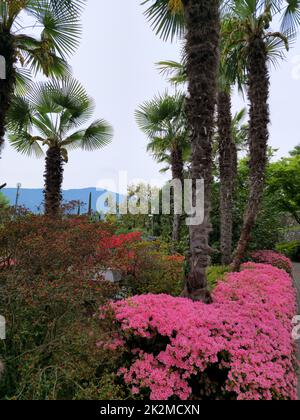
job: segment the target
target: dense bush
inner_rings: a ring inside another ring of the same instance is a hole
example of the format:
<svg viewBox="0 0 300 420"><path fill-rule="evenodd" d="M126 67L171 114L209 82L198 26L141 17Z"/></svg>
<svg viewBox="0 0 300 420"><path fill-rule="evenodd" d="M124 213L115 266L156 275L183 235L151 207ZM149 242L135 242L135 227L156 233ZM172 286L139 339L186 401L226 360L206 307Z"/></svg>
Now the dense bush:
<svg viewBox="0 0 300 420"><path fill-rule="evenodd" d="M92 267L98 257L98 246L102 238L112 234L113 230L109 224L103 223L89 223L87 219L82 218L74 219L58 220L54 221L45 217L37 216L28 216L13 220L0 226L0 252L1 258L8 261L12 260L17 263L19 272L23 270L28 274L33 276L43 274L55 277L57 273L71 269L84 271L88 266Z"/></svg>
<svg viewBox="0 0 300 420"><path fill-rule="evenodd" d="M94 274L102 264L98 248L101 237L111 234L111 227L106 224L91 224L82 219L58 221L54 222L42 217L29 216L7 223L0 228L1 255L7 263L0 268L0 312L7 320L7 339L0 342L1 353L5 366L5 371L0 383L0 398L17 399L72 399L97 397L94 391L103 379L107 383L106 369L110 360L95 354L93 343L93 315L100 303L104 304L118 293L119 288L112 284L92 281ZM102 397L109 398L103 386ZM112 397L118 396L118 391L116 387L116 393Z"/></svg>
<svg viewBox="0 0 300 420"><path fill-rule="evenodd" d="M276 250L280 253L291 259L293 261L300 262L300 241L291 241L293 242L288 242L279 244L276 246Z"/></svg>
<svg viewBox="0 0 300 420"><path fill-rule="evenodd" d="M107 358L96 356L92 346L94 330L92 317L99 302L105 303L108 299L112 299L116 293L115 287L110 284L97 284L71 275L62 277L55 282L49 282L48 278L41 276L33 281L26 280L21 276L15 274L12 276L6 275L5 282L0 284L2 290L0 300L1 314L5 316L7 325L7 335L6 340L0 342L1 354L5 364L5 372L0 381L0 399L76 399L81 397L89 398L92 388L96 386L104 373L108 362Z"/></svg>
<svg viewBox="0 0 300 420"><path fill-rule="evenodd" d="M143 241L139 232L116 235L114 226L108 223L91 223L85 218L75 218L53 221L43 217L24 214L24 217L10 218L0 228L0 312L7 320L7 339L0 342L0 352L5 364L5 371L0 383L0 398L17 399L121 399L127 397L126 388L117 386L113 373L114 358L105 352L99 353L94 345L96 332L94 315L100 305L123 294L122 286L103 282L100 275L103 269L109 268L122 271L123 285L127 285L127 295L136 290L139 292L147 290L179 293L182 289L183 257L166 255L164 244Z"/></svg>
<svg viewBox="0 0 300 420"><path fill-rule="evenodd" d="M297 379L295 372L295 351L291 331L291 320L296 311L296 298L291 278L283 271L268 265L245 265L243 272L230 274L215 288L213 305L207 305L181 298L176 298L166 295L145 295L110 304L101 310L100 319L112 317L115 332L109 345L104 346L120 354L119 375L131 389L132 394L140 398L150 398L154 400L175 398L184 400L190 399L291 400L296 400ZM103 349L103 342L99 342L98 347Z"/></svg>
<svg viewBox="0 0 300 420"><path fill-rule="evenodd" d="M184 257L177 255L167 255L163 250L160 242L153 242L141 241L131 245L131 264L126 274L122 283L127 287L131 294L158 293L167 293L176 296L180 294L183 290L184 270Z"/></svg>
<svg viewBox="0 0 300 420"><path fill-rule="evenodd" d="M261 250L263 251L259 251L253 252L250 256L250 260L257 263L268 264L272 265L272 266L285 270L287 273L291 274L293 269L293 267L290 259L281 254L275 252L271 250Z"/></svg>

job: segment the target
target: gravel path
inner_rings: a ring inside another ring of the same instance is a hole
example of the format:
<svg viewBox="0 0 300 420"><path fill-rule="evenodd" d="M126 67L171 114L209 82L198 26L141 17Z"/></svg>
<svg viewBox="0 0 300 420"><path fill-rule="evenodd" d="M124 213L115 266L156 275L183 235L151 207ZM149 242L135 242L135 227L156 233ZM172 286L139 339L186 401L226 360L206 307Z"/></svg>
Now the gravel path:
<svg viewBox="0 0 300 420"><path fill-rule="evenodd" d="M294 270L293 274L296 288L298 293L298 308L299 306L298 314L300 314L300 263L295 263L294 266ZM298 398L300 401L300 371L299 373L298 392ZM298 358L300 362L300 339L298 342Z"/></svg>

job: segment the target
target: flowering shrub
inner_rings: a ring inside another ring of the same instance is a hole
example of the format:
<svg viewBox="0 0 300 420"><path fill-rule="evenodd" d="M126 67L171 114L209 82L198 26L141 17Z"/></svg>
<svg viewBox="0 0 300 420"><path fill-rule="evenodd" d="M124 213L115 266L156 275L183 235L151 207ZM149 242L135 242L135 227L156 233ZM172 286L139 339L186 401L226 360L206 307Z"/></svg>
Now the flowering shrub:
<svg viewBox="0 0 300 420"><path fill-rule="evenodd" d="M109 268L111 268L122 271L124 275L134 270L135 264L136 254L134 249L136 244L142 241L140 232L132 232L125 234L115 235L111 235L108 231L107 234L101 237L98 248L97 253L99 259L105 261L105 265Z"/></svg>
<svg viewBox="0 0 300 420"><path fill-rule="evenodd" d="M133 395L154 400L167 400L174 397L183 400L189 399L292 400L296 399L297 380L295 372L295 356L291 330L291 320L296 310L296 297L291 278L283 271L268 265L256 265L252 264L243 266L243 272L228 274L225 281L220 283L214 291L214 304L207 305L182 298L175 298L168 295L148 295L136 296L130 299L110 304L101 310L100 319L112 316L116 331L122 331L113 334L109 349L118 349L124 356L120 364L119 375L130 388Z"/></svg>
<svg viewBox="0 0 300 420"><path fill-rule="evenodd" d="M45 217L24 214L24 216L9 218L0 225L0 312L7 320L7 339L0 342L0 358L6 366L0 381L0 399L105 399L126 399L129 395L126 387L117 385L113 372L118 356L95 347L94 343L98 333L98 325L94 316L99 306L124 293L120 285L95 281L106 267L122 270L124 281L128 281L128 292L149 290L169 293L181 291L183 257L172 257L165 255L159 243L142 241L140 233L115 235L116 226L102 222L91 222L88 218L76 217L53 221ZM108 349L114 349L122 342L109 343L105 334L102 338Z"/></svg>
<svg viewBox="0 0 300 420"><path fill-rule="evenodd" d="M59 220L53 221L45 217L37 216L28 216L8 222L0 227L0 260L7 261L5 266L12 266L14 262L18 265L18 269L33 276L43 273L47 273L49 278L58 276L71 268L75 271L81 270L82 272L86 269L96 264L97 248L99 241L103 236L112 235L112 227L105 223L94 224L83 218Z"/></svg>
<svg viewBox="0 0 300 420"><path fill-rule="evenodd" d="M292 269L293 269L292 263L289 258L285 256L274 251L268 250L264 250L262 251L258 251L251 254L250 257L251 260L257 263L269 264L273 266L284 270L290 274L292 273Z"/></svg>
<svg viewBox="0 0 300 420"><path fill-rule="evenodd" d="M101 247L104 247L108 249L118 249L129 244L131 244L137 241L141 241L141 232L138 232L134 231L136 232L131 232L126 234L122 234L109 236L106 237L101 244Z"/></svg>
<svg viewBox="0 0 300 420"><path fill-rule="evenodd" d="M7 336L5 341L0 340L0 359L5 363L5 370L0 380L0 399L69 399L81 399L112 398L118 399L121 395L115 386L116 392L111 395L113 379L107 376L105 371L112 358L104 355L100 357L94 346L94 315L98 307L114 297L119 291L119 287L115 284L92 281L91 274L101 262L97 253L99 241L103 237L114 235L112 227L105 223L90 223L85 219L78 218L53 221L41 216L27 216L23 218L17 218L0 226L0 255L6 263L0 267L0 313L5 317L7 324ZM103 387L99 393L98 387L99 381Z"/></svg>
<svg viewBox="0 0 300 420"><path fill-rule="evenodd" d="M183 291L184 267L184 257L179 255L165 255L160 242L155 242L139 241L129 246L130 258L128 261L128 269L124 276L124 283L132 294L161 293L166 293L177 296Z"/></svg>

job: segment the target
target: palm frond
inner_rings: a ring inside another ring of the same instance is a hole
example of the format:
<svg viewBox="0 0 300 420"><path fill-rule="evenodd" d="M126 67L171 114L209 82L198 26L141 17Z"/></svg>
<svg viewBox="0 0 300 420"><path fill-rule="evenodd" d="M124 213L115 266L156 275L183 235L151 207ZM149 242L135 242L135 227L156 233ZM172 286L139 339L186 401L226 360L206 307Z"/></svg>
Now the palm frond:
<svg viewBox="0 0 300 420"><path fill-rule="evenodd" d="M29 157L34 156L38 158L43 157L44 153L38 141L44 140L41 138L32 136L29 132L25 131L19 131L18 133L9 135L9 141L11 145L16 151Z"/></svg>
<svg viewBox="0 0 300 420"><path fill-rule="evenodd" d="M35 114L35 110L30 102L26 97L18 96L14 96L12 99L10 108L8 112L7 119L8 123L7 126L10 132L16 133L22 131L27 131L31 128L33 118Z"/></svg>
<svg viewBox="0 0 300 420"><path fill-rule="evenodd" d="M187 63L181 63L174 61L161 61L157 63L157 67L160 72L162 75L167 77L169 82L172 84L177 85L183 84L187 82L186 66L184 65Z"/></svg>
<svg viewBox="0 0 300 420"><path fill-rule="evenodd" d="M41 71L48 77L58 78L67 77L72 73L69 65L65 59L59 56L42 41L37 40L34 38L24 35L20 35L16 37L16 43L23 66L28 67L33 74L36 74Z"/></svg>
<svg viewBox="0 0 300 420"><path fill-rule="evenodd" d="M89 97L84 88L78 81L70 77L61 79L61 81L54 81L50 82L45 85L45 93L47 97L54 105L60 113L60 132L63 134L72 129L80 126L86 122L91 118L95 108L94 101Z"/></svg>
<svg viewBox="0 0 300 420"><path fill-rule="evenodd" d="M181 129L183 125L182 119L185 101L185 95L179 92L172 96L171 96L166 93L156 96L153 100L147 101L138 108L135 113L136 122L141 130L150 138L157 136L166 131L176 131L177 128Z"/></svg>
<svg viewBox="0 0 300 420"><path fill-rule="evenodd" d="M56 80L49 82L35 84L25 97L15 97L12 102L8 117L9 121L8 128L12 145L19 151L29 156L32 154L40 155L41 151L40 146L34 143L40 142L44 145L50 147L54 145L61 148L65 161L68 159L65 150L80 148L90 151L102 148L111 142L113 134L113 129L105 120L98 120L93 123L86 129L80 129L69 135L69 131L74 127L78 128L84 122L91 117L94 107L94 103L80 83L74 79L66 78L61 81ZM40 133L42 137L30 135L34 130Z"/></svg>
<svg viewBox="0 0 300 420"><path fill-rule="evenodd" d="M300 1L298 0L286 0L286 7L283 14L282 15L281 27L281 31L284 32L290 31L295 32L300 25Z"/></svg>
<svg viewBox="0 0 300 420"><path fill-rule="evenodd" d="M26 9L43 28L40 36L42 43L45 43L50 49L58 54L63 58L73 53L78 47L81 34L81 28L79 22L80 14L85 1L79 0L44 0L42 1L29 1Z"/></svg>
<svg viewBox="0 0 300 420"><path fill-rule="evenodd" d="M100 119L91 124L86 130L81 130L74 133L64 140L60 145L65 148L70 150L74 149L79 148L86 151L92 151L100 149L108 145L112 140L113 134L113 130L109 123L102 119Z"/></svg>
<svg viewBox="0 0 300 420"><path fill-rule="evenodd" d="M15 92L16 96L25 96L31 88L33 83L31 76L31 74L29 70L22 68L18 68L16 72L16 83Z"/></svg>
<svg viewBox="0 0 300 420"><path fill-rule="evenodd" d="M183 38L185 31L185 21L182 3L182 0L145 0L141 3L143 7L145 4L153 3L145 10L145 15L147 19L151 24L157 35L159 35L162 39L166 40L170 39L172 41L176 37Z"/></svg>

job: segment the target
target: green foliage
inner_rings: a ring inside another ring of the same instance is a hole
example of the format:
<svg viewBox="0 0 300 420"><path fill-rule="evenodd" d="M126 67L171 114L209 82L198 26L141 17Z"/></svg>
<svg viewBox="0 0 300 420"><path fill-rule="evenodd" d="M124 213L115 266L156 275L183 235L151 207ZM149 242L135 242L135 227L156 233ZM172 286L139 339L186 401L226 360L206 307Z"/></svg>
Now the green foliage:
<svg viewBox="0 0 300 420"><path fill-rule="evenodd" d="M267 187L264 193L257 220L251 235L250 250L267 249L274 249L276 245L280 240L282 234L280 228L282 224L282 212L280 206L278 206L277 197ZM239 239L242 226L244 213L248 199L248 191L249 187L248 180L249 168L247 159L243 159L239 163L238 169L237 184L234 202L233 248L235 248ZM212 211L211 215L213 227L213 231L211 235L211 242L212 246L216 251L212 258L212 264L220 264L220 254L219 250L220 244L220 220L219 197L219 182L217 181L213 184Z"/></svg>
<svg viewBox="0 0 300 420"><path fill-rule="evenodd" d="M110 362L107 358L95 355L94 314L99 306L115 296L119 289L111 283L96 282L92 280L96 269L93 260L103 232L111 229L105 224L91 224L81 219L54 222L42 217L26 216L5 224L0 230L0 256L5 257L5 264L0 266L0 312L7 320L7 340L0 340L0 354L5 366L5 371L0 383L0 399L89 399L96 397L96 388L106 375ZM112 398L118 396L116 391ZM101 267L101 256L98 262Z"/></svg>
<svg viewBox="0 0 300 420"><path fill-rule="evenodd" d="M66 59L75 51L79 44L81 32L79 21L83 8L84 0L75 0L71 2L70 0L41 0L27 1L12 0L8 1L1 1L0 6L0 33L9 33L12 38L16 52L18 62L17 71L17 79L20 90L23 91L31 80L31 76L35 75L38 71L42 71L47 77L61 77L69 73L70 69ZM38 35L32 35L32 28L38 29ZM24 15L26 15L26 21L29 25L24 26Z"/></svg>
<svg viewBox="0 0 300 420"><path fill-rule="evenodd" d="M29 156L34 155L38 157L43 156L42 146L53 147L59 147L64 161L68 162L68 151L80 148L86 151L91 151L99 149L110 143L113 135L111 126L105 120L97 120L85 128L81 128L90 118L93 114L94 108L94 103L80 83L74 79L68 77L60 81L54 81L46 83L38 83L32 87L31 93L23 97L14 97L8 115L9 140L12 146L19 152ZM31 131L37 131L40 135L33 135Z"/></svg>
<svg viewBox="0 0 300 420"><path fill-rule="evenodd" d="M150 6L146 9L145 14L146 18L149 20L153 28L160 37L165 40L171 39L172 41L176 36L183 37L185 30L185 23L183 5L182 0L143 0L141 5L145 5Z"/></svg>
<svg viewBox="0 0 300 420"><path fill-rule="evenodd" d="M139 294L145 294L150 293L157 294L164 293L176 296L180 295L183 289L184 283L184 257L180 255L169 255L169 245L159 241L151 242L143 241L130 246L130 252L132 255L131 267L122 283L132 295Z"/></svg>
<svg viewBox="0 0 300 420"><path fill-rule="evenodd" d="M290 156L294 157L296 156L300 156L300 144L298 145L290 152Z"/></svg>
<svg viewBox="0 0 300 420"><path fill-rule="evenodd" d="M300 261L300 241L293 241L291 242L281 243L276 246L276 250L280 253L284 254L285 256L289 258L293 261Z"/></svg>
<svg viewBox="0 0 300 420"><path fill-rule="evenodd" d="M227 273L230 272L230 267L220 266L213 266L209 267L207 272L208 286L211 292L215 287L216 287L220 280L221 281L222 281Z"/></svg>
<svg viewBox="0 0 300 420"><path fill-rule="evenodd" d="M274 195L276 198L277 204L283 212L288 212L300 225L300 155L295 152L293 157L281 159L281 160L270 165L268 177L268 183L269 193Z"/></svg>
<svg viewBox="0 0 300 420"><path fill-rule="evenodd" d="M9 205L9 201L8 200L3 193L0 192L0 210L1 212L1 208L6 207Z"/></svg>
<svg viewBox="0 0 300 420"><path fill-rule="evenodd" d="M111 374L117 357L97 349L96 344L99 338L105 342L107 338L105 329L99 331L94 315L99 307L115 297L126 296L137 293L168 293L178 296L183 288L183 256L169 256L169 245L162 242L149 242L137 239L118 248L115 227L107 223L91 223L88 218L74 217L55 222L45 217L23 214L25 216L8 218L0 228L0 313L7 319L7 339L0 341L0 353L6 369L0 381L0 399L18 400L107 399L126 399L129 395L125 387L119 385L118 378ZM108 266L123 271L123 281L121 285L95 281L97 273ZM115 245L111 251L111 237Z"/></svg>
<svg viewBox="0 0 300 420"><path fill-rule="evenodd" d="M183 165L189 158L190 154L190 146L184 113L185 101L185 95L182 93L177 93L172 96L166 93L165 94L157 96L152 100L142 104L136 112L136 120L139 127L149 139L148 147L147 149L159 163L165 163L167 167L164 171L174 165L174 152L178 160L180 156L179 164Z"/></svg>
<svg viewBox="0 0 300 420"><path fill-rule="evenodd" d="M256 224L253 230L250 245L250 249L273 249L278 242L280 237L280 228L282 220L282 213L280 208L277 203L276 196L266 187L262 200ZM234 237L235 243L239 239L243 215L247 204L248 194L248 176L249 172L248 161L249 160L245 159L240 161L238 171L238 184L234 210ZM267 169L267 184L270 177L269 166Z"/></svg>
<svg viewBox="0 0 300 420"><path fill-rule="evenodd" d="M299 3L294 1L274 0L263 1L243 0L232 0L223 2L222 25L224 48L227 53L227 60L232 61L235 67L246 67L248 52L249 41L255 36L261 37L264 41L268 59L274 66L285 57L285 53L289 50L289 46L293 41L296 35L296 30L300 23L299 16ZM275 32L269 29L274 26L279 22L281 23Z"/></svg>

